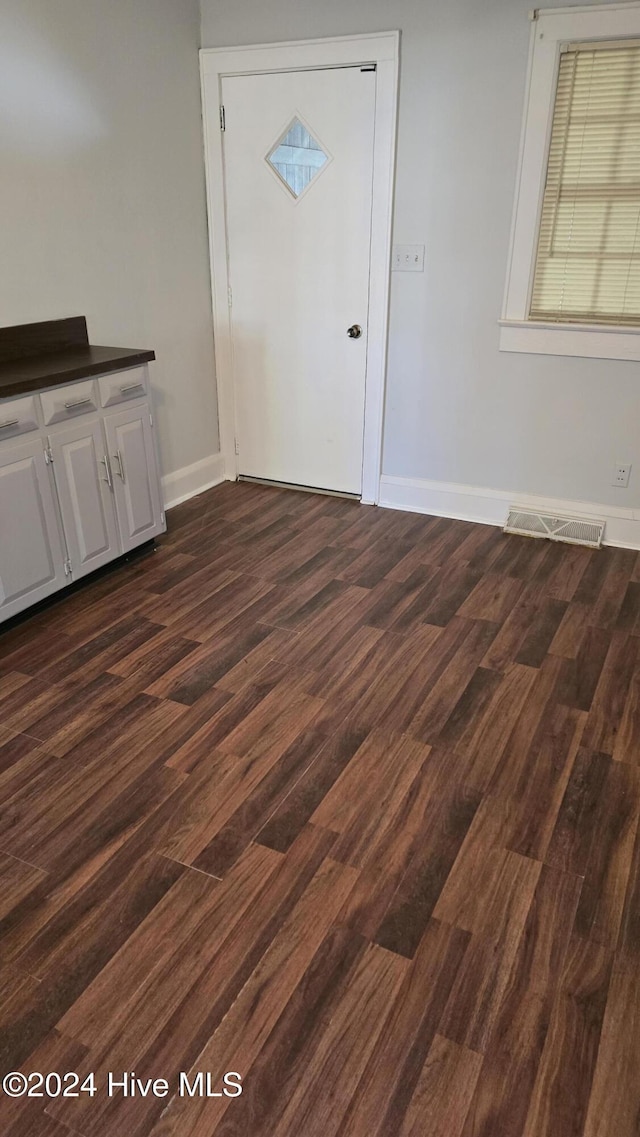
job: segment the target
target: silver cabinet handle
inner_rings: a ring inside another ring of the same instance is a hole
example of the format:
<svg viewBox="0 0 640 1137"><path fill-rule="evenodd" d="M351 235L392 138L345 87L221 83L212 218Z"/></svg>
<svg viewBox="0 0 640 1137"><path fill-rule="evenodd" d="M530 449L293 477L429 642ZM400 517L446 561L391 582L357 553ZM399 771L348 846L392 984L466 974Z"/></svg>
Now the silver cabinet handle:
<svg viewBox="0 0 640 1137"><path fill-rule="evenodd" d="M65 408L72 409L92 402L92 399L89 397L85 397L80 399L70 401L66 401L64 404Z"/></svg>
<svg viewBox="0 0 640 1137"><path fill-rule="evenodd" d="M0 429L6 429L15 426L19 425L20 420L16 418L17 419L6 420L0 424Z"/></svg>
<svg viewBox="0 0 640 1137"><path fill-rule="evenodd" d="M120 386L120 392L124 394L143 387L145 385L141 382L137 382L136 383Z"/></svg>
<svg viewBox="0 0 640 1137"><path fill-rule="evenodd" d="M101 460L105 467L106 477L102 480L106 482L111 490L113 486L111 470L108 455L105 455Z"/></svg>
<svg viewBox="0 0 640 1137"><path fill-rule="evenodd" d="M126 480L124 468L123 461L120 450L119 449L113 454L113 458L118 462L118 471L119 476L124 483Z"/></svg>

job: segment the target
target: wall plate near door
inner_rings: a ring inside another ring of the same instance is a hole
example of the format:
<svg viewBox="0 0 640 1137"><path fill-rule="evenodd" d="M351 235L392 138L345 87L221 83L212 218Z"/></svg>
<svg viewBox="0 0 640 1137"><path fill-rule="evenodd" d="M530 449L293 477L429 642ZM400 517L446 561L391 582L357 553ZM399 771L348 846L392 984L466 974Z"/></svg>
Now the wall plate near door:
<svg viewBox="0 0 640 1137"><path fill-rule="evenodd" d="M413 245L399 244L393 246L392 265L392 271L401 271L424 272L425 245Z"/></svg>

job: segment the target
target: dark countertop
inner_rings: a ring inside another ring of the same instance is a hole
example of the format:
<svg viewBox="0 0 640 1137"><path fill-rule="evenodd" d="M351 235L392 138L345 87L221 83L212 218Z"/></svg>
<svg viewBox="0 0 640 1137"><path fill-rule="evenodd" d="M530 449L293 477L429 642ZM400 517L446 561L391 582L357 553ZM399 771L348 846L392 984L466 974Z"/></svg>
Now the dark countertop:
<svg viewBox="0 0 640 1137"><path fill-rule="evenodd" d="M18 395L47 387L56 386L76 380L117 370L137 366L155 359L155 353L151 350L133 349L102 346L85 346L0 364L0 398Z"/></svg>
<svg viewBox="0 0 640 1137"><path fill-rule="evenodd" d="M80 379L137 366L155 359L153 350L89 345L84 316L64 320L0 329L0 399L68 383Z"/></svg>

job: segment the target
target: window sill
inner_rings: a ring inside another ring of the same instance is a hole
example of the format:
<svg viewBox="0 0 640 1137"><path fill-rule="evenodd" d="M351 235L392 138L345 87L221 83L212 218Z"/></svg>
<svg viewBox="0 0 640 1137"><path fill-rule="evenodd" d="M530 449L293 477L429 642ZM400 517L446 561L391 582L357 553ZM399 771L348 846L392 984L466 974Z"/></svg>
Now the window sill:
<svg viewBox="0 0 640 1137"><path fill-rule="evenodd" d="M501 351L552 355L640 361L640 328L548 323L507 320L500 320L499 347Z"/></svg>

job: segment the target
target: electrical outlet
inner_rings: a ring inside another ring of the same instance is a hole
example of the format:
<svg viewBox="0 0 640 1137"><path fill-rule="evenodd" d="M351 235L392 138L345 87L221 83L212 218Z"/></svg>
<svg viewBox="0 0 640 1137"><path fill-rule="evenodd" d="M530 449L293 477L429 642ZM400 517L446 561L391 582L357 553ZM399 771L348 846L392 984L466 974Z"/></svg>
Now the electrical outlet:
<svg viewBox="0 0 640 1137"><path fill-rule="evenodd" d="M631 470L631 463L616 463L614 470L612 485L624 488L628 488Z"/></svg>
<svg viewBox="0 0 640 1137"><path fill-rule="evenodd" d="M405 271L424 272L424 265L425 245L393 245L392 267L394 271Z"/></svg>

